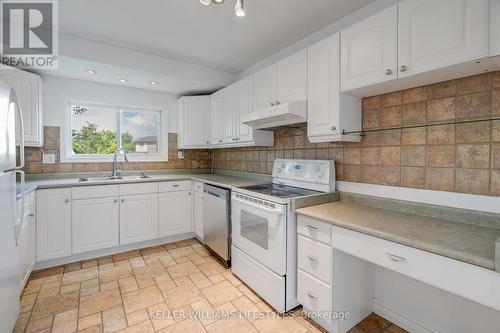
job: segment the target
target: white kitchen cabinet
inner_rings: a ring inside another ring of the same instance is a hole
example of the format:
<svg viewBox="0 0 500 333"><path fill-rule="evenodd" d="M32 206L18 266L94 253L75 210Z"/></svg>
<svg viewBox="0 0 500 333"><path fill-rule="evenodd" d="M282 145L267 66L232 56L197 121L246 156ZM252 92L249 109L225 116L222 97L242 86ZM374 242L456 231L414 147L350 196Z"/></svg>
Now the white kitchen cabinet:
<svg viewBox="0 0 500 333"><path fill-rule="evenodd" d="M230 144L235 143L236 139L236 128L235 123L237 119L236 107L235 100L235 93L236 93L234 84L222 89L223 97L222 128L223 135L222 138L224 144Z"/></svg>
<svg viewBox="0 0 500 333"><path fill-rule="evenodd" d="M119 245L119 202L118 197L111 197L109 198L98 198L92 199L74 200L72 204L72 216L73 254L81 253L96 250L107 248Z"/></svg>
<svg viewBox="0 0 500 333"><path fill-rule="evenodd" d="M25 197L25 205L22 223L20 227L19 246L19 276L20 290L23 289L28 279L36 261L36 229L35 206L35 192L32 192ZM20 205L21 201L20 199L17 204Z"/></svg>
<svg viewBox="0 0 500 333"><path fill-rule="evenodd" d="M208 146L210 135L209 119L210 113L210 96L192 96L190 97L183 97L179 99L178 106L179 113L178 117L179 121L179 148L203 148Z"/></svg>
<svg viewBox="0 0 500 333"><path fill-rule="evenodd" d="M63 188L61 189L50 189L38 191L36 204L37 230L37 257L39 261L54 259L71 255L72 234L71 229L71 188Z"/></svg>
<svg viewBox="0 0 500 333"><path fill-rule="evenodd" d="M288 57L276 64L276 104L285 104L290 102L307 100L307 50L305 49Z"/></svg>
<svg viewBox="0 0 500 333"><path fill-rule="evenodd" d="M442 0L438 1L432 0L406 0L399 3L398 20L398 41L399 77L401 78L475 60L488 56L488 18L489 0Z"/></svg>
<svg viewBox="0 0 500 333"><path fill-rule="evenodd" d="M224 103L224 92L225 91L221 90L211 95L210 100L210 117L209 121L210 131L210 141L209 139L211 145L217 145L222 144L223 140L223 129L222 122Z"/></svg>
<svg viewBox="0 0 500 333"><path fill-rule="evenodd" d="M125 196L120 198L120 245L135 243L159 238L158 237L158 193L153 194L146 194Z"/></svg>
<svg viewBox="0 0 500 333"><path fill-rule="evenodd" d="M386 81L397 79L397 18L398 14L397 9L397 5L393 5L341 31L341 91L346 92L352 89L370 85Z"/></svg>
<svg viewBox="0 0 500 333"><path fill-rule="evenodd" d="M253 137L254 131L251 127L241 122L241 117L250 113L253 111L253 82L252 77L248 77L239 81L235 85L235 94L236 116L236 121L237 125L236 130L237 131L236 135L240 142L253 141Z"/></svg>
<svg viewBox="0 0 500 333"><path fill-rule="evenodd" d="M340 41L339 34L337 33L309 47L308 52L308 92L309 96L308 103L308 137L310 142L353 141L360 141L360 136L354 135L342 135L342 130L358 130L361 126L361 103L360 98L351 96L340 92L340 72L339 68L340 58Z"/></svg>
<svg viewBox="0 0 500 333"><path fill-rule="evenodd" d="M159 233L160 237L164 237L174 235L190 232L192 232L192 191L174 191L172 192L159 193Z"/></svg>
<svg viewBox="0 0 500 333"><path fill-rule="evenodd" d="M39 147L43 147L43 133L42 106L42 81L39 75L38 75L14 68L8 67L8 70L3 67L0 70L0 79L4 80L9 85L14 88L20 103L24 124L24 140L25 146ZM16 144L20 144L19 135L16 139Z"/></svg>
<svg viewBox="0 0 500 333"><path fill-rule="evenodd" d="M194 231L196 236L202 241L203 241L203 227L204 229L203 220L203 192L194 191L194 195L193 212Z"/></svg>
<svg viewBox="0 0 500 333"><path fill-rule="evenodd" d="M258 72L253 75L253 88L254 94L253 99L254 103L254 112L255 112L274 106L276 102L276 65L274 64Z"/></svg>

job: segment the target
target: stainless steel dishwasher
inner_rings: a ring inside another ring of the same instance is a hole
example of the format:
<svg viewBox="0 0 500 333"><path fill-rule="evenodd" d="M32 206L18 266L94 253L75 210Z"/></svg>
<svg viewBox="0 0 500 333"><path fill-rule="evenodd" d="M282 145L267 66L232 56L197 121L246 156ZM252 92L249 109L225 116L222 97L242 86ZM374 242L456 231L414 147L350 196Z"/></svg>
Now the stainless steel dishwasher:
<svg viewBox="0 0 500 333"><path fill-rule="evenodd" d="M207 184L204 184L203 191L203 212L204 238L205 246L220 259L224 263L226 267L230 267L230 242L231 230L230 207L231 191L227 189L222 188Z"/></svg>

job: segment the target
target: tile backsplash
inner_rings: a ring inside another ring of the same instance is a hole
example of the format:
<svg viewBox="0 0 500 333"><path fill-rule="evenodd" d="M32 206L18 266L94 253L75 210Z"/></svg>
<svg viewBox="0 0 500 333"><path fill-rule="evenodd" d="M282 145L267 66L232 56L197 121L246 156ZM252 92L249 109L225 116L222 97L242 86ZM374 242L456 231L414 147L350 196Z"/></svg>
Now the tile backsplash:
<svg viewBox="0 0 500 333"><path fill-rule="evenodd" d="M26 148L25 154L26 162L25 172L30 174L37 173L57 173L80 172L85 172L112 171L112 163L59 163L60 157L60 127L44 126L44 145L42 149L44 152L56 155L56 164L42 164L42 152L40 148ZM184 153L184 159L177 159L177 133L168 133L168 150L169 162L145 162L140 164L134 162L126 163L122 163L123 170L128 171L139 170L140 166L145 170L180 169L199 169L210 168L210 159L211 153L207 150L186 150Z"/></svg>
<svg viewBox="0 0 500 333"><path fill-rule="evenodd" d="M275 130L275 146L221 149L215 151L215 168L264 173L271 173L273 159L280 158L311 159L332 159L336 161L337 179L342 180L366 183L500 196L500 120L447 125L439 124L495 117L500 117L500 71L390 93L363 99L363 129L388 129L399 126L428 125L432 126L398 130L388 130L364 134L361 143L332 143L310 144L307 138L306 126Z"/></svg>

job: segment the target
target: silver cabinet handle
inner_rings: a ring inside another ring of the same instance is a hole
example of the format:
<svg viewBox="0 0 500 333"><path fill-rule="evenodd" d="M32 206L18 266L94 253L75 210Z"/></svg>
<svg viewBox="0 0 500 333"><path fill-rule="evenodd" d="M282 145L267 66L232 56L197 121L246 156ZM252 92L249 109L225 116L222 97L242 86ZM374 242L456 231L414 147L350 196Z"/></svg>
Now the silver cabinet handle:
<svg viewBox="0 0 500 333"><path fill-rule="evenodd" d="M122 204L124 201L125 203L125 199L121 199Z"/></svg>
<svg viewBox="0 0 500 333"><path fill-rule="evenodd" d="M316 231L318 230L318 228L314 226L308 225L307 228L311 230Z"/></svg>
<svg viewBox="0 0 500 333"><path fill-rule="evenodd" d="M402 72L406 72L408 68L406 67L408 66L403 65L400 67L400 71Z"/></svg>
<svg viewBox="0 0 500 333"><path fill-rule="evenodd" d="M308 255L307 258L312 261L318 261L318 258L311 255Z"/></svg>
<svg viewBox="0 0 500 333"><path fill-rule="evenodd" d="M211 141L206 141L206 144L209 144L210 142Z"/></svg>
<svg viewBox="0 0 500 333"><path fill-rule="evenodd" d="M222 143L224 141L221 139L219 139L219 143Z"/></svg>
<svg viewBox="0 0 500 333"><path fill-rule="evenodd" d="M386 253L386 254L392 261L399 262L403 262L407 260L406 258L389 253Z"/></svg>
<svg viewBox="0 0 500 333"><path fill-rule="evenodd" d="M278 101L276 101L276 105L280 105L280 102Z"/></svg>
<svg viewBox="0 0 500 333"><path fill-rule="evenodd" d="M114 199L114 203L117 203L118 201L118 199Z"/></svg>
<svg viewBox="0 0 500 333"><path fill-rule="evenodd" d="M314 294L310 292L307 293L307 294L310 298L317 299L317 296Z"/></svg>
<svg viewBox="0 0 500 333"><path fill-rule="evenodd" d="M36 216L33 214L35 213L31 213L27 216L32 217Z"/></svg>
<svg viewBox="0 0 500 333"><path fill-rule="evenodd" d="M179 184L173 184L172 186L176 188L179 187Z"/></svg>
<svg viewBox="0 0 500 333"><path fill-rule="evenodd" d="M337 130L336 126L332 126L331 129L331 131L336 131Z"/></svg>
<svg viewBox="0 0 500 333"><path fill-rule="evenodd" d="M275 106L275 103L271 102L270 105L270 106L274 107L272 106Z"/></svg>
<svg viewBox="0 0 500 333"><path fill-rule="evenodd" d="M388 74L388 76L393 74L393 71L391 69L387 69L385 73L387 76Z"/></svg>
<svg viewBox="0 0 500 333"><path fill-rule="evenodd" d="M65 201L65 203L69 203L70 200L69 199L65 199L64 203Z"/></svg>

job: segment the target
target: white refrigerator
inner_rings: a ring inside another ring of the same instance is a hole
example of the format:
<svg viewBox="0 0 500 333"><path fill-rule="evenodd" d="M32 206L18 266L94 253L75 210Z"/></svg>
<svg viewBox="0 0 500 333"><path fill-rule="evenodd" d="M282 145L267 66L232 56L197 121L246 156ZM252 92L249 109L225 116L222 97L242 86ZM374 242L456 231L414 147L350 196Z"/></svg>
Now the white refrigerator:
<svg viewBox="0 0 500 333"><path fill-rule="evenodd" d="M16 198L16 176L20 173L21 181L21 193L24 193L24 174L22 170L24 166L24 133L21 114L15 91L0 78L0 301L0 332L12 332L19 313L19 260L18 251L20 227L20 219L25 212L18 212ZM19 165L16 161L16 128L21 131ZM24 198L21 198L21 207L24 207Z"/></svg>

